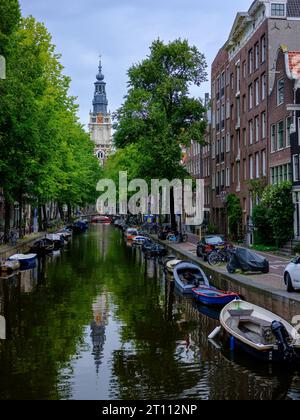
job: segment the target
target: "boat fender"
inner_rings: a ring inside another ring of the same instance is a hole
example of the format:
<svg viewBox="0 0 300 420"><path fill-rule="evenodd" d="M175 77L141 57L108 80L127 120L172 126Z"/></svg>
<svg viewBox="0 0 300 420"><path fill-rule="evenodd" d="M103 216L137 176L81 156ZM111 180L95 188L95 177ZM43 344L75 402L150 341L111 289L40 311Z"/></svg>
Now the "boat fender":
<svg viewBox="0 0 300 420"><path fill-rule="evenodd" d="M235 350L235 339L232 335L230 338L230 350L233 351Z"/></svg>
<svg viewBox="0 0 300 420"><path fill-rule="evenodd" d="M220 327L216 327L214 331L208 336L208 339L211 340L215 339L220 333L222 328L219 326Z"/></svg>
<svg viewBox="0 0 300 420"><path fill-rule="evenodd" d="M285 327L282 323L278 321L274 321L272 324L271 328L274 335L277 341L277 342L279 349L283 354L285 360L288 360L293 358L294 354L294 350L289 343L290 339L289 335Z"/></svg>

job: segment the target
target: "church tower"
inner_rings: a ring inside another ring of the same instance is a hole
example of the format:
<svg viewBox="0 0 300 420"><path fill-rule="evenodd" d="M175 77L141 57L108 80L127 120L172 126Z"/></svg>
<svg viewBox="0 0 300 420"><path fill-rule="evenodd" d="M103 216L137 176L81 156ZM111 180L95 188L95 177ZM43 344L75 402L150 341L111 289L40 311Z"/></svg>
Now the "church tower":
<svg viewBox="0 0 300 420"><path fill-rule="evenodd" d="M92 141L95 143L95 153L98 158L101 165L103 166L107 157L111 154L113 145L112 136L112 128L111 115L108 111L108 102L106 94L106 85L102 71L102 64L100 58L99 69L96 77L95 88L93 103L93 110L90 114L89 130Z"/></svg>

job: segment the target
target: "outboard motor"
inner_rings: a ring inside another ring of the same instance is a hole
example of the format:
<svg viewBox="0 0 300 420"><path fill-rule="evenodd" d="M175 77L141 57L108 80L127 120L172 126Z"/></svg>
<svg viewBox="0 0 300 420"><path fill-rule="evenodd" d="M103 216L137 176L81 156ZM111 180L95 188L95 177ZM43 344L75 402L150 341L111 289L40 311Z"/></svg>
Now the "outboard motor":
<svg viewBox="0 0 300 420"><path fill-rule="evenodd" d="M288 361L293 359L295 355L294 350L290 344L290 337L285 327L282 323L278 321L274 321L271 326L272 330L273 333L276 338L279 349L282 353L284 357L284 360Z"/></svg>

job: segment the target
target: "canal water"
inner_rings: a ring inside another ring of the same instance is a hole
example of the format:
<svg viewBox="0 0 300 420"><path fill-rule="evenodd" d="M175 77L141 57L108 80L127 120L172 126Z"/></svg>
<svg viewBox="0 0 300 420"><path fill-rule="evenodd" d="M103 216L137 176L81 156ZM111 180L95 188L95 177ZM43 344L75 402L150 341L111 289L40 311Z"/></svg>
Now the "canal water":
<svg viewBox="0 0 300 420"><path fill-rule="evenodd" d="M120 232L108 226L92 226L86 235L76 236L65 251L41 261L36 269L7 280L0 280L0 399L175 399L232 399L300 399L300 378L297 370L261 365L243 355L230 353L219 342L210 343L207 337L218 324L218 313L199 307L192 301L177 294L172 283L164 279L160 266L156 261L145 261L140 252L126 245Z"/></svg>

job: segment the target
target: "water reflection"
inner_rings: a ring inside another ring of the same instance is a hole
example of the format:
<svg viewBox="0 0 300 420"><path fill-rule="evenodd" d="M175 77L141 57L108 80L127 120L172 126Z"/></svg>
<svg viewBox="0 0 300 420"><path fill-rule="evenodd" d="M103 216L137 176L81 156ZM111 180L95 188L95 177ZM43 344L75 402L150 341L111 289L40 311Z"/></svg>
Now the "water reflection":
<svg viewBox="0 0 300 420"><path fill-rule="evenodd" d="M174 290L174 283L165 279L157 261L144 259L139 249L127 247L119 231L108 227L94 226L87 234L74 238L68 250L56 256L40 260L36 271L22 273L8 280L0 280L0 316L5 317L6 340L0 339L0 399L71 399L75 398L112 399L173 399L177 398L212 399L300 399L300 379L297 371L261 365L242 355L230 353L219 341L213 345L207 337L218 324L218 313L199 306Z"/></svg>
<svg viewBox="0 0 300 420"><path fill-rule="evenodd" d="M108 323L108 313L109 309L108 304L108 298L106 294L102 294L102 295L98 297L93 305L93 311L94 319L91 324L91 335L93 347L93 354L95 362L97 375L99 374L99 370L103 357L103 351L106 338L105 334L105 330Z"/></svg>

